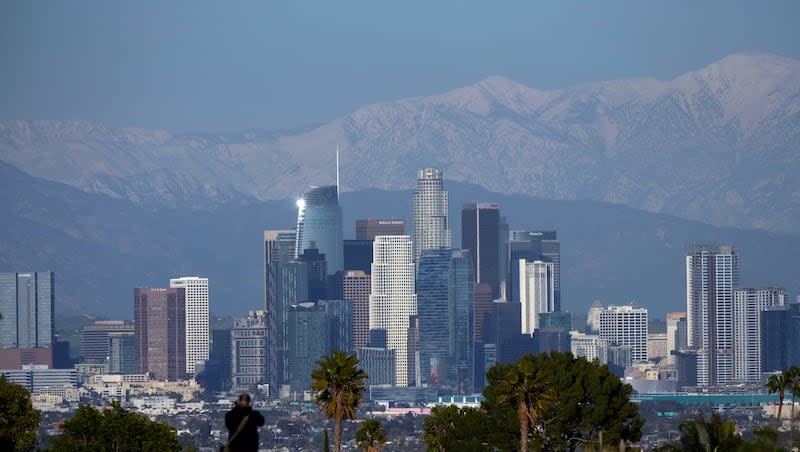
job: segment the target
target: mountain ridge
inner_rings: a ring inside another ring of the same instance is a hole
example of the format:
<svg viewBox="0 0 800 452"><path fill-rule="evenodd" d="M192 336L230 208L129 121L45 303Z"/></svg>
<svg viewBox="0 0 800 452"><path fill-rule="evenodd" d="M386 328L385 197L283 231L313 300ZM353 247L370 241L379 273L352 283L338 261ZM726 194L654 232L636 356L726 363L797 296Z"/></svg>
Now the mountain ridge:
<svg viewBox="0 0 800 452"><path fill-rule="evenodd" d="M175 135L165 131L130 128L110 128L96 122L0 121L0 158L37 177L63 182L88 192L98 192L146 206L190 205L197 208L231 202L243 195L264 201L299 196L309 185L333 182L334 148L340 145L343 190L411 188L417 167L442 167L447 180L475 182L493 192L520 193L548 199L590 199L615 203L724 226L739 226L789 232L800 232L800 180L793 176L800 170L800 61L773 55L750 53L731 55L698 70L665 81L649 78L614 80L554 90L538 90L501 76L491 76L474 84L437 94L368 105L316 127L280 133L257 132Z"/></svg>

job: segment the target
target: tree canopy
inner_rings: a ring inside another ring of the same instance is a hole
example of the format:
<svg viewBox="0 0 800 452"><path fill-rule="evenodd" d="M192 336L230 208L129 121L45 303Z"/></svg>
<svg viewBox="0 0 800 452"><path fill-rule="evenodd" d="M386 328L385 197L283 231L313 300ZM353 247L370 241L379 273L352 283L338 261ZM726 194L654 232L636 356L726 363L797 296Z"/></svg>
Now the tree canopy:
<svg viewBox="0 0 800 452"><path fill-rule="evenodd" d="M311 373L312 383L312 389L315 393L315 401L334 423L334 447L336 452L341 452L342 436L341 423L343 419L355 419L357 407L364 396L365 388L364 382L368 378L366 373L358 366L359 362L357 358L342 351L334 351L331 356L322 357L316 362L317 366Z"/></svg>
<svg viewBox="0 0 800 452"><path fill-rule="evenodd" d="M40 413L33 409L29 393L24 387L8 381L4 376L0 375L0 450L7 451L23 451L32 450L36 445L37 430L40 419Z"/></svg>
<svg viewBox="0 0 800 452"><path fill-rule="evenodd" d="M487 372L488 385L484 391L485 399L480 409L458 409L454 407L436 407L424 427L424 439L431 450L487 450L487 444L498 450L516 450L522 442L521 433L525 430L520 423L522 411L518 402L526 393L525 416L529 422L527 432L529 436L526 448L536 450L575 450L593 443L598 446L602 443L606 446L639 441L644 420L639 417L637 406L628 400L633 389L608 371L607 366L573 357L571 353L552 352L535 356L526 355L513 365L497 365ZM528 380L525 384L532 393L520 392L522 375Z"/></svg>
<svg viewBox="0 0 800 452"><path fill-rule="evenodd" d="M128 452L151 450L179 452L181 449L176 433L169 425L163 422L155 422L135 413L123 409L117 402L109 409L101 411L88 405L81 405L73 416L62 424L60 434L52 438L50 451L56 452L91 451Z"/></svg>

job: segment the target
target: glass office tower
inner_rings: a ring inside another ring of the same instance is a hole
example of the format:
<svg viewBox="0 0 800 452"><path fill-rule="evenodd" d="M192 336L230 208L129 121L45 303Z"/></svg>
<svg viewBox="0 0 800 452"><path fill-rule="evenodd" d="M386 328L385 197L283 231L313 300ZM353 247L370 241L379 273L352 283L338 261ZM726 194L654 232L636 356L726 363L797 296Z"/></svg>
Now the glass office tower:
<svg viewBox="0 0 800 452"><path fill-rule="evenodd" d="M338 199L337 186L312 187L297 203L298 209L295 258L303 254L304 250L314 248L326 256L328 274L332 275L344 270L343 257L343 237L342 212Z"/></svg>

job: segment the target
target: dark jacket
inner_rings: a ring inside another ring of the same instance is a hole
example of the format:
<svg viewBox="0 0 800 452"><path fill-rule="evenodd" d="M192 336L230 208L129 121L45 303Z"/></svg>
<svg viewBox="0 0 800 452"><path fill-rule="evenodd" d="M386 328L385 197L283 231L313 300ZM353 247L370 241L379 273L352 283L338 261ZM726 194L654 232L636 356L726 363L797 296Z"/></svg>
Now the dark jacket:
<svg viewBox="0 0 800 452"><path fill-rule="evenodd" d="M236 406L225 414L225 425L229 433L229 439L236 432L242 420L245 416L249 416L246 424L242 431L234 438L230 445L230 452L244 452L257 451L259 446L258 427L263 426L265 422L264 418L259 412L254 410L250 407L244 407Z"/></svg>

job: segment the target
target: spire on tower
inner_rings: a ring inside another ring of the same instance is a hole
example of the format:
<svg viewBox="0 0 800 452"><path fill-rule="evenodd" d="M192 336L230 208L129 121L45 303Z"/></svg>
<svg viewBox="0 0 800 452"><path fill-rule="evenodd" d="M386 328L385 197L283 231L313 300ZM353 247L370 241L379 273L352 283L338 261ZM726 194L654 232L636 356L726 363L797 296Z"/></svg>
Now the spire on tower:
<svg viewBox="0 0 800 452"><path fill-rule="evenodd" d="M337 197L337 202L339 199L339 195L340 191L339 186L339 147L337 143L336 148L336 177Z"/></svg>

